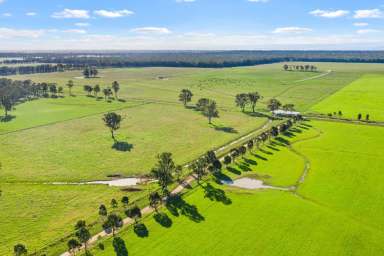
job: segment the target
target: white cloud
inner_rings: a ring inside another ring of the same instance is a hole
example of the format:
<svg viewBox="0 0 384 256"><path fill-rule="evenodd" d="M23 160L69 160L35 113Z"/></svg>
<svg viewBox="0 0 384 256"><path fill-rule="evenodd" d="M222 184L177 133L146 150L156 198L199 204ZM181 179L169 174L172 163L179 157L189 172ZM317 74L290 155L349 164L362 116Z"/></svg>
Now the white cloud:
<svg viewBox="0 0 384 256"><path fill-rule="evenodd" d="M270 1L268 0L248 0L248 2L261 3L266 3Z"/></svg>
<svg viewBox="0 0 384 256"><path fill-rule="evenodd" d="M367 23L361 22L357 22L353 24L354 26L359 27L364 27L370 25Z"/></svg>
<svg viewBox="0 0 384 256"><path fill-rule="evenodd" d="M91 25L89 23L77 22L79 23L75 23L74 25L80 27L87 27Z"/></svg>
<svg viewBox="0 0 384 256"><path fill-rule="evenodd" d="M95 13L94 14L102 17L109 18L118 18L132 15L135 13L129 10L118 10L114 11L104 10L97 10L93 12Z"/></svg>
<svg viewBox="0 0 384 256"><path fill-rule="evenodd" d="M86 34L87 32L86 30L80 29L70 29L62 31L65 33L80 34Z"/></svg>
<svg viewBox="0 0 384 256"><path fill-rule="evenodd" d="M283 27L279 28L276 28L273 32L273 33L280 34L300 34L313 31L313 30L309 28L299 27Z"/></svg>
<svg viewBox="0 0 384 256"><path fill-rule="evenodd" d="M357 30L356 33L358 34L362 34L377 33L381 31L374 29L360 29L362 30Z"/></svg>
<svg viewBox="0 0 384 256"><path fill-rule="evenodd" d="M161 27L142 27L140 28L136 28L131 30L132 32L144 34L169 34L173 33L167 28Z"/></svg>
<svg viewBox="0 0 384 256"><path fill-rule="evenodd" d="M5 17L10 17L13 15L10 13L3 13L2 16Z"/></svg>
<svg viewBox="0 0 384 256"><path fill-rule="evenodd" d="M332 18L336 18L343 17L349 14L350 12L346 10L324 10L316 9L318 10L311 11L310 14L317 17Z"/></svg>
<svg viewBox="0 0 384 256"><path fill-rule="evenodd" d="M81 10L69 9L65 9L62 11L53 13L51 17L60 19L69 18L86 19L90 18L89 11L87 10Z"/></svg>
<svg viewBox="0 0 384 256"><path fill-rule="evenodd" d="M29 16L35 16L38 14L35 12L28 12L24 15Z"/></svg>
<svg viewBox="0 0 384 256"><path fill-rule="evenodd" d="M4 3L6 1L4 0L0 0L0 4Z"/></svg>
<svg viewBox="0 0 384 256"><path fill-rule="evenodd" d="M1 29L0 27L0 38L8 38L6 39L13 38L38 38L44 34L46 32L43 30L23 30L7 28L2 27Z"/></svg>
<svg viewBox="0 0 384 256"><path fill-rule="evenodd" d="M354 19L355 18L356 19L373 18L383 18L384 16L383 12L379 9L370 9L368 10L359 10L355 11Z"/></svg>

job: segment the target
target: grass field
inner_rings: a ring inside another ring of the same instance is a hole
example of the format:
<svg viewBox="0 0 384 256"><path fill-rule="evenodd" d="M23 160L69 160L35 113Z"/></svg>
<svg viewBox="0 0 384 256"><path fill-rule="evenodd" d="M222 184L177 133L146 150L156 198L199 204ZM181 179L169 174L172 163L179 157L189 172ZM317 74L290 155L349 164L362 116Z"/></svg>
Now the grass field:
<svg viewBox="0 0 384 256"><path fill-rule="evenodd" d="M335 94L314 106L311 110L325 114L342 111L344 117L356 119L360 112L365 120L366 113L370 115L370 119L376 121L384 121L384 75L365 75L360 79L352 83Z"/></svg>
<svg viewBox="0 0 384 256"><path fill-rule="evenodd" d="M184 205L194 205L196 210L177 217L172 215L172 211L163 210L173 220L171 228L164 228L150 216L145 222L149 232L148 238L140 238L130 229L121 233L130 255L283 255L380 255L384 253L383 247L384 235L382 231L383 219L379 212L383 211L381 184L384 182L384 177L380 171L383 167L382 144L384 129L382 128L323 122L310 122L309 135L305 135L306 131L298 132L296 137L282 137L296 144L291 145L310 160L311 168L308 176L296 195L290 192L276 191L254 191L236 189L215 185L219 189L224 189L232 204L225 204L205 197L203 188L199 188L185 197ZM271 164L261 169L266 173L281 173L283 165L278 166ZM113 255L113 247L108 239L105 251L95 250L94 255ZM350 134L355 134L357 139L351 139ZM257 166L250 172L257 172ZM367 143L358 143L362 139ZM320 136L312 136L319 132Z"/></svg>
<svg viewBox="0 0 384 256"><path fill-rule="evenodd" d="M156 154L166 151L172 152L177 164L183 164L194 159L208 150L224 145L266 124L267 118L241 112L234 104L234 95L242 92L259 91L264 97L256 109L260 112L266 114L265 102L272 97L276 97L284 103L294 103L299 111L312 111L311 108L331 95L331 99L350 87L345 87L360 78L375 77L383 70L382 65L370 64L340 64L318 63L320 73L282 72L282 64L222 69L135 68L129 69L100 69L100 78L83 80L79 71L9 77L15 79L31 79L36 82L55 82L64 87L69 79L75 80L74 93L77 97L70 97L65 86L65 98L53 99L41 99L19 105L10 113L16 117L9 122L0 122L0 188L3 192L0 201L7 210L0 213L0 230L6 230L0 250L8 253L16 242L24 242L31 250L37 250L68 235L77 219L96 220L95 210L100 203L108 203L112 197L121 197L122 191L102 186L55 186L44 184L56 181L82 181L106 179L108 175L119 174L126 176L146 174L154 166ZM223 235L239 225L239 234L225 244L240 243L235 248L246 255L259 248L265 248L265 255L277 255L285 249L292 255L308 248L310 256L324 250L325 255L343 249L339 243L332 249L326 244L307 246L299 250L299 242L287 241L273 252L274 244L267 244L267 240L274 239L286 241L288 228L297 231L292 241L306 236L298 231L308 229L309 223L316 222L305 212L311 212L325 225L336 222L341 214L358 214L359 207L338 209L341 198L331 197L323 202L338 210L336 214L319 205L305 201L290 194L278 191L246 192L233 189L227 192L234 204L228 206L202 199L200 190L185 199L197 205L206 221L197 224L183 218L175 218L171 230L162 228L152 221L148 222L150 236L145 239L138 239L128 232L126 241L136 241L133 248L129 242L130 252L142 251L148 254L153 253L143 249L150 240L154 243L154 253L163 250L180 250L190 240L189 236L172 241L178 246L167 246L166 240L159 240L166 231L166 237L172 238L180 237L191 228L209 235L210 229L223 227ZM256 177L271 185L285 187L294 185L302 174L307 160L282 142L277 141L262 151L248 156L223 174L230 178L245 176ZM217 100L221 117L213 120L213 125L208 125L207 118L192 109L185 108L178 101L179 90L189 87L194 94L193 103L203 96ZM111 135L101 120L103 113L114 110L124 117L121 129L117 133L118 140L127 144L127 152L113 150ZM108 102L85 96L81 86L99 84L104 88L116 80L120 83L119 101ZM320 130L340 130L326 127L321 123L316 123L316 130L298 126L292 136L285 139L293 142L317 137ZM191 255L202 255L215 246L222 248L217 253L227 249L217 239L224 238L215 231L215 241L192 241ZM313 241L338 232L349 234L345 229L359 231L360 223L345 222L344 226L329 228L318 227L319 233L313 231ZM321 200L326 197L316 181L314 185L300 187L301 194ZM55 255L64 250L66 239L50 248L46 255ZM373 231L364 230L361 238L365 245L370 233L372 240L382 242ZM292 145L307 154L305 146L313 140L308 140ZM228 222L228 216L240 214L245 221ZM373 127L372 132L367 130L367 135L381 133ZM338 242L330 237L325 240L331 245ZM282 212L286 214L283 219L289 221L283 225L280 218ZM129 194L131 198L139 197L141 192ZM372 200L367 196L358 200L357 204L364 200ZM254 239L244 239L247 237L261 237L256 243ZM344 131L336 136L342 136L352 131ZM291 249L283 246L288 242L292 244ZM369 144L372 148L367 150L375 151L377 146ZM373 245L372 252L380 252ZM311 160L311 164L315 167L316 159ZM268 225L277 225L268 231ZM258 200L259 204L248 204ZM205 236L194 236L195 240ZM347 140L341 143L349 145ZM197 244L203 245L199 250Z"/></svg>

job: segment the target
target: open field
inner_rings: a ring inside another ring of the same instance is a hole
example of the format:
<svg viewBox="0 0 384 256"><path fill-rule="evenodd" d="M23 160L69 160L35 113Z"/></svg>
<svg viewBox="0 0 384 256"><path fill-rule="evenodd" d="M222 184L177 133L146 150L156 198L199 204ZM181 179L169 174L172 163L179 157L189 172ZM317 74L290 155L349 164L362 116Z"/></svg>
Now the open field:
<svg viewBox="0 0 384 256"><path fill-rule="evenodd" d="M383 169L382 143L384 132L384 128L324 122L310 122L308 128L292 132L290 136L280 136L285 140L292 143L292 147L309 159L311 166L308 176L296 194L282 191L255 191L236 189L218 185L213 185L218 189L224 189L227 199L222 201L211 200L205 196L203 188L198 188L188 193L182 204L187 209L192 209L191 205L197 207L192 211L185 211L189 214L176 217L173 210L163 210L172 220L172 227L164 228L150 216L145 221L150 236L144 238L139 237L129 228L121 233L130 255L249 255L289 255L380 255L384 253L382 246L384 235L382 231L383 219L379 212L383 211L381 184L384 182L384 177L379 170ZM110 255L114 253L110 240L106 240L104 251L94 249L94 255ZM283 164L279 167L273 164L260 168L263 173L274 173L283 172ZM258 172L259 165L252 165L250 173ZM350 134L355 134L357 139L351 139ZM362 139L367 143L359 143ZM270 158L271 162L278 161Z"/></svg>
<svg viewBox="0 0 384 256"><path fill-rule="evenodd" d="M36 100L18 105L10 114L16 116L10 122L0 122L0 160L2 167L0 173L1 205L8 209L0 214L0 230L12 230L6 233L0 250L8 253L16 242L23 242L32 250L37 250L69 235L77 219L85 219L90 222L97 220L97 208L100 203L108 204L112 197L120 198L125 192L103 186L56 186L44 184L52 182L70 182L109 179L107 175L120 174L124 176L145 175L154 165L157 154L166 151L172 152L176 163L183 164L195 159L208 150L222 146L262 126L267 123L265 102L275 96L284 103L294 103L299 111L312 111L312 107L332 95L331 99L354 84L374 77L371 88L380 81L379 73L383 71L382 65L370 64L342 64L316 63L319 73L282 71L282 64L222 69L136 68L100 70L100 78L80 79L80 71L8 77L14 79L31 79L36 82L55 82L64 87L64 98ZM183 217L174 218L171 229L162 228L153 220L146 221L150 234L148 238L138 238L129 231L122 233L131 255L154 254L178 255L179 250L189 249L181 255L202 255L212 252L223 255L229 251L250 256L257 250L261 255L280 255L283 251L290 255L331 255L351 250L360 255L370 249L367 255L383 253L377 244L384 242L384 236L372 227L374 220L383 225L379 215L373 216L375 211L383 210L376 195L380 195L382 178L376 174L382 166L377 159L373 168L371 162L383 148L372 140L383 135L382 128L312 122L313 127L299 126L289 135L241 161L222 173L230 179L246 176L255 177L270 185L284 187L295 185L302 174L309 158L312 167L308 178L299 190L300 194L316 201L304 200L288 192L276 191L251 192L223 187L233 202L230 206L204 199L200 189L184 198L187 202L196 205L204 220L198 224ZM208 126L208 119L192 108L184 108L178 100L180 89L189 88L194 94L190 107L200 98L207 97L217 101L221 117ZM107 101L86 96L81 87L86 84L108 86L115 80L120 82L119 100ZM116 138L127 146L126 152L112 149L113 141L101 118L107 111L115 111L124 117ZM258 91L264 96L257 108L259 114L243 113L233 104L236 93ZM56 255L65 250L66 239L46 251L47 255ZM353 189L357 183L363 196L358 197L353 205L346 205L354 196ZM69 79L75 80L74 97L69 96L65 85ZM352 165L355 155L348 157L350 150L361 156L360 164ZM107 247L104 255L113 255L110 245L106 243ZM362 136L355 140L347 136L358 132ZM292 146L299 154L286 145L285 141L296 142ZM129 192L131 200L143 194ZM356 216L361 217L367 225L364 229ZM321 149L334 155L317 154ZM346 174L358 173L347 180ZM371 168L369 173L363 172L367 165ZM366 107L365 100L361 104L362 112ZM285 241L277 245L271 240ZM316 176L316 169L325 174ZM323 186L329 186L329 190L322 190ZM333 179L336 170L338 181ZM99 224L94 232L101 230ZM340 191L344 187L348 192ZM153 250L148 250L149 243Z"/></svg>
<svg viewBox="0 0 384 256"><path fill-rule="evenodd" d="M379 121L384 121L384 75L365 75L360 79L343 88L335 94L316 105L312 107L313 111L326 114L335 112L342 111L344 117L356 119L360 112L365 120L366 113L370 115L370 120Z"/></svg>

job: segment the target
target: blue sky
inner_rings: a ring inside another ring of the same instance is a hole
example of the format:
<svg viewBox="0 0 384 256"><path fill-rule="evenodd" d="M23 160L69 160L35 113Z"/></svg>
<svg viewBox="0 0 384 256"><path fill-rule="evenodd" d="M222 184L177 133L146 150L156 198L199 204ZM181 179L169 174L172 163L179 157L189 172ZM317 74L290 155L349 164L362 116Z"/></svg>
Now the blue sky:
<svg viewBox="0 0 384 256"><path fill-rule="evenodd" d="M0 0L0 50L33 50L104 49L145 50L232 49L340 49L344 50L355 49L364 49L373 50L384 49L384 1L368 0L363 1L331 0L314 1L290 0L51 0L50 0Z"/></svg>

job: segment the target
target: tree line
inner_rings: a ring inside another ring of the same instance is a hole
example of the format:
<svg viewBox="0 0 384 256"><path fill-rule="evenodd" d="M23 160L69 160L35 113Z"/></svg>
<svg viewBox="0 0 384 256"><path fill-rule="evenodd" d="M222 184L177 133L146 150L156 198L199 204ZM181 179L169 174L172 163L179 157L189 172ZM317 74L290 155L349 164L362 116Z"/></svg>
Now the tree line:
<svg viewBox="0 0 384 256"><path fill-rule="evenodd" d="M284 70L287 71L293 71L310 72L315 72L319 69L316 66L307 64L305 65L291 65L285 64L283 67Z"/></svg>
<svg viewBox="0 0 384 256"><path fill-rule="evenodd" d="M0 53L0 57L7 58L18 58L16 59L7 61L7 63L30 63L32 62L68 65L72 67L79 67L94 66L99 68L108 67L149 67L153 66L160 67L190 67L215 68L257 65L284 62L335 62L384 63L384 51L165 51L131 52L122 51L118 52L90 52L64 53Z"/></svg>

